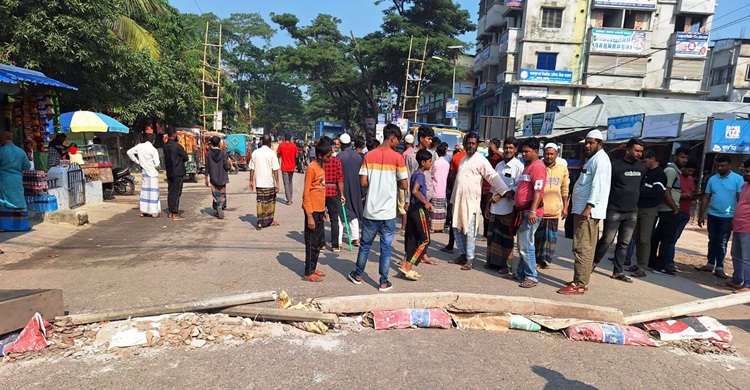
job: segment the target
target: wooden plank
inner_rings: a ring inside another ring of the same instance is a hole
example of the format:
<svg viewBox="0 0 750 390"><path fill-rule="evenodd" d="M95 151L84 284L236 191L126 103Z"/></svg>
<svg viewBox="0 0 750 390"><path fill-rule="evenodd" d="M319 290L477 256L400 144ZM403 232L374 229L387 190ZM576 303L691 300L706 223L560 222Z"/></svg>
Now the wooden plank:
<svg viewBox="0 0 750 390"><path fill-rule="evenodd" d="M212 310L252 303L271 301L276 300L277 296L275 291L249 293L197 301L192 301L151 306L125 309L107 312L80 314L56 317L54 320L68 322L72 324L84 324L125 319L132 317L152 316L165 314Z"/></svg>
<svg viewBox="0 0 750 390"><path fill-rule="evenodd" d="M26 325L36 312L39 312L45 319L50 320L56 316L64 315L64 306L62 290L56 289L52 290L0 290L0 324L0 335L21 329Z"/></svg>
<svg viewBox="0 0 750 390"><path fill-rule="evenodd" d="M699 300L677 305L632 314L624 318L624 323L628 325L671 318L693 314L703 313L710 310L718 309L738 305L750 303L750 293L741 293L739 294L731 294L714 298Z"/></svg>
<svg viewBox="0 0 750 390"><path fill-rule="evenodd" d="M292 310L273 308L266 308L243 305L224 309L218 312L228 315L262 319L267 320L301 322L308 322L321 321L325 323L332 324L338 323L338 317L336 314L317 312L319 311Z"/></svg>
<svg viewBox="0 0 750 390"><path fill-rule="evenodd" d="M439 293L411 293L376 295L351 296L314 299L313 303L317 304L323 312L342 314L347 313L362 313L374 310L393 310L411 308L441 308L456 312L503 312L524 315L544 315L559 318L575 318L584 320L614 323L622 323L623 315L620 310L612 308L526 297L506 296L497 296L480 294L447 292Z"/></svg>

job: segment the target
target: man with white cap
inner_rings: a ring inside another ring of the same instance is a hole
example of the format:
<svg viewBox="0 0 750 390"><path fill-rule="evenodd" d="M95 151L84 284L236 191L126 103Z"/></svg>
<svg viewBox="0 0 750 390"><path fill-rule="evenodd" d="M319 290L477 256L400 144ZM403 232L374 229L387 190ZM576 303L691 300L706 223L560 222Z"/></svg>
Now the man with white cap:
<svg viewBox="0 0 750 390"><path fill-rule="evenodd" d="M547 269L554 258L556 249L557 235L560 218L566 219L568 213L569 193L569 172L567 166L560 163L558 155L559 148L557 144L550 142L545 145L544 149L543 160L547 170L547 180L543 195L544 213L540 224L535 234L536 258L536 263L539 268Z"/></svg>
<svg viewBox="0 0 750 390"><path fill-rule="evenodd" d="M352 141L350 135L345 133L340 136L341 145L342 149L337 157L341 161L343 172L343 194L346 199L350 199L350 202L345 202L344 207L349 228L349 232L351 241L354 246L359 246L360 232L359 221L361 220L363 212L363 206L362 199L363 195L360 180L359 173L363 160L362 156L354 150L351 146ZM338 241L342 243L343 233L347 226L344 225L343 216L339 215L339 225L340 225Z"/></svg>
<svg viewBox="0 0 750 390"><path fill-rule="evenodd" d="M573 189L572 198L572 210L574 221L573 253L575 258L574 269L574 279L563 288L558 290L558 293L566 295L581 295L587 290L592 270L598 233L599 222L606 217L611 181L611 175L612 167L608 156L603 147L603 136L600 130L592 130L585 137L585 156L589 159L582 168L580 176Z"/></svg>

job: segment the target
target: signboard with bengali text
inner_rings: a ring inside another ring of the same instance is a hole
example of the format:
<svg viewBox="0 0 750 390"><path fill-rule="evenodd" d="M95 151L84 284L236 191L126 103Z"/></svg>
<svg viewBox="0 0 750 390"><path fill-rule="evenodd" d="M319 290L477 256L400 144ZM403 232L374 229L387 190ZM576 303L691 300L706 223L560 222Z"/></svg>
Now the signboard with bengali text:
<svg viewBox="0 0 750 390"><path fill-rule="evenodd" d="M646 45L646 31L605 29L594 28L592 31L592 39L591 48L593 52L613 52L638 54L642 52Z"/></svg>
<svg viewBox="0 0 750 390"><path fill-rule="evenodd" d="M608 118L607 139L608 141L617 140L621 140L633 138L640 138L643 126L644 114L636 114L634 115L630 115Z"/></svg>
<svg viewBox="0 0 750 390"><path fill-rule="evenodd" d="M656 9L657 4L657 0L594 0L593 5L594 7L603 8L615 8L638 9Z"/></svg>
<svg viewBox="0 0 750 390"><path fill-rule="evenodd" d="M712 153L743 154L750 154L750 121L746 120L712 120L711 132L707 132L707 145L710 149L705 151Z"/></svg>
<svg viewBox="0 0 750 390"><path fill-rule="evenodd" d="M641 137L645 139L648 138L671 138L678 137L681 131L684 114L682 113L675 113L677 114L647 115L644 120Z"/></svg>
<svg viewBox="0 0 750 390"><path fill-rule="evenodd" d="M680 32L676 32L675 53L676 56L693 57L706 57L709 45L709 33Z"/></svg>
<svg viewBox="0 0 750 390"><path fill-rule="evenodd" d="M525 68L521 68L519 74L519 80L527 82L552 83L570 84L573 80L573 72L564 70L546 70Z"/></svg>

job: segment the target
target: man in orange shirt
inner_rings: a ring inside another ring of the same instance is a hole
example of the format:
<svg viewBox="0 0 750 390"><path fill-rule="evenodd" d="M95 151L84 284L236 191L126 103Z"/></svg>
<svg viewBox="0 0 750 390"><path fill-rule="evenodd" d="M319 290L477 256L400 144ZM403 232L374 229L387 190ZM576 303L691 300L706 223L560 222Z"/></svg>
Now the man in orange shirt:
<svg viewBox="0 0 750 390"><path fill-rule="evenodd" d="M332 148L329 142L322 140L316 146L316 160L308 166L305 176L305 183L303 193L302 207L305 213L305 227L304 231L305 247L305 271L304 280L314 282L322 282L325 273L316 269L320 251L325 242L324 227L325 203L326 186L324 165L329 161L332 155Z"/></svg>
<svg viewBox="0 0 750 390"><path fill-rule="evenodd" d="M287 133L284 137L284 141L280 143L277 149L277 154L281 159L281 172L285 190L286 204L290 205L292 204L293 190L293 177L295 169L297 155L299 151L296 145L292 141L290 136Z"/></svg>

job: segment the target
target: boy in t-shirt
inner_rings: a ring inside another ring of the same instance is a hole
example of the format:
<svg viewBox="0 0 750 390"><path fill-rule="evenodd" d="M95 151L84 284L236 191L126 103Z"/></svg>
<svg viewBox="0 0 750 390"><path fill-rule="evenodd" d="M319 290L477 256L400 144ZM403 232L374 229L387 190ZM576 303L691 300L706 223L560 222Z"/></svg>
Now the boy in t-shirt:
<svg viewBox="0 0 750 390"><path fill-rule="evenodd" d="M332 148L330 143L326 141L321 141L315 146L316 160L307 167L305 178L302 202L302 207L305 213L305 226L304 230L305 248L305 271L304 280L314 282L322 282L325 273L316 269L320 251L325 242L324 228L325 200L326 189L324 164L328 162L332 155Z"/></svg>
<svg viewBox="0 0 750 390"><path fill-rule="evenodd" d="M403 273L406 278L410 280L417 280L421 275L411 268L419 263L425 255L430 242L429 230L426 211L432 211L433 207L431 203L427 200L427 189L426 180L424 172L432 167L432 155L427 149L420 149L416 154L416 159L419 166L418 170L413 173L409 187L410 189L410 196L409 207L407 211L407 220L405 236L405 251L407 260L399 270Z"/></svg>

